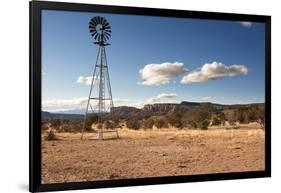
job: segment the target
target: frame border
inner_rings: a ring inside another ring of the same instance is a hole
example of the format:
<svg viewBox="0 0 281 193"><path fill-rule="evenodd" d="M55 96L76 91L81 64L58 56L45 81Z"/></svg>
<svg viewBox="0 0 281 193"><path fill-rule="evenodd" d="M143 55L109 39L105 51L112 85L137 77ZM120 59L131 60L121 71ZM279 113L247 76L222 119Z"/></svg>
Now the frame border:
<svg viewBox="0 0 281 193"><path fill-rule="evenodd" d="M271 16L263 15L255 15L211 12L193 11L163 9L139 7L112 6L106 5L86 4L40 1L29 1L29 66L30 70L29 79L29 83L30 87L29 92L30 95L29 100L29 192L36 192L86 189L118 187L163 184L208 181L254 178L271 177ZM50 10L109 13L136 15L157 16L187 18L208 19L219 20L242 21L260 22L265 23L265 123L266 127L265 138L265 171L260 171L239 172L231 173L220 173L180 176L169 176L145 178L112 180L81 182L46 184L41 184L41 129L37 129L41 127L41 35L41 10Z"/></svg>

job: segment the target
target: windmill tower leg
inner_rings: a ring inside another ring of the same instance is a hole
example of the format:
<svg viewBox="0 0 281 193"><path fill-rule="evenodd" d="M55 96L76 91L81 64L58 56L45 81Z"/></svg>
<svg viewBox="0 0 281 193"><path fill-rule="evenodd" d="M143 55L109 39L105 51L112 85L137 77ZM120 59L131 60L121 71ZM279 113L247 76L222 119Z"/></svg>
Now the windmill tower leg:
<svg viewBox="0 0 281 193"><path fill-rule="evenodd" d="M97 78L96 73L99 59L100 51L101 50L99 47L98 54L96 59L96 63L93 71L91 83L90 89L88 97L87 104L85 112L83 124L82 131L81 139L83 140L84 138L84 133L86 129L87 125L87 121L89 109L89 107L91 108L92 112L94 111L91 105L90 100L91 102L91 97L93 89L94 81L96 81Z"/></svg>

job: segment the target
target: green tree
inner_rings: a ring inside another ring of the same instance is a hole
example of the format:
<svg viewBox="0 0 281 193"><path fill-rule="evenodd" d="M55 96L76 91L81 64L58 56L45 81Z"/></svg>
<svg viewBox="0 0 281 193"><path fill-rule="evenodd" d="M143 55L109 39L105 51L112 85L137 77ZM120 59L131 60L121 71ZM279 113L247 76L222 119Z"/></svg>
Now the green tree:
<svg viewBox="0 0 281 193"><path fill-rule="evenodd" d="M183 128L182 117L183 119L183 113L177 112L175 113L174 113L168 116L167 119L168 123L172 126L178 128Z"/></svg>
<svg viewBox="0 0 281 193"><path fill-rule="evenodd" d="M159 118L155 120L154 125L158 128L163 128L168 127L167 123L163 118Z"/></svg>
<svg viewBox="0 0 281 193"><path fill-rule="evenodd" d="M154 125L154 120L150 118L146 119L143 121L143 128L146 129L152 129Z"/></svg>
<svg viewBox="0 0 281 193"><path fill-rule="evenodd" d="M127 120L126 124L129 129L139 130L141 126L140 121L136 119L131 119Z"/></svg>
<svg viewBox="0 0 281 193"><path fill-rule="evenodd" d="M204 129L208 129L209 123L210 123L211 113L209 111L205 110L198 110L193 113L193 118L196 123L198 128Z"/></svg>

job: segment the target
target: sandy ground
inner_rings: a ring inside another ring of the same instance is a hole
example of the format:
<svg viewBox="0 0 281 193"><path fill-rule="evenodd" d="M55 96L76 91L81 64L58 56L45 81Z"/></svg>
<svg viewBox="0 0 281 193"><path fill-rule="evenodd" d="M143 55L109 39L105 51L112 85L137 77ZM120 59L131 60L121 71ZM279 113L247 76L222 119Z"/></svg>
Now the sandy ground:
<svg viewBox="0 0 281 193"><path fill-rule="evenodd" d="M81 134L65 133L57 133L59 140L51 141L42 141L42 183L58 183L67 182L90 181L112 179L137 178L146 177L164 176L185 175L215 173L264 170L264 130L258 129L258 125L244 125L240 129L230 130L215 127L205 131L199 130L183 130L169 129L141 131L136 131L124 129L119 130L120 139L98 140L80 140ZM84 136L88 138L94 135L89 133Z"/></svg>

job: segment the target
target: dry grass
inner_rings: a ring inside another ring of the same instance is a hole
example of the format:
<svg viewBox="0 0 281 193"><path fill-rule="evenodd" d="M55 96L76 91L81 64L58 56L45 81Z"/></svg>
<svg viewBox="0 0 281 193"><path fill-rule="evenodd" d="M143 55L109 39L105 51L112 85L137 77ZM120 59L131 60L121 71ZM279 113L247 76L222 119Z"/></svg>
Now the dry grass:
<svg viewBox="0 0 281 193"><path fill-rule="evenodd" d="M258 128L257 124L249 124L247 125L242 125L237 129L227 129L224 127L212 127L208 130L185 130L169 129L137 130L139 131L125 129L119 130L120 139L116 140L88 140L93 134L87 133L85 136L86 140L80 140L82 134L64 133L57 133L58 140L54 141L46 141L42 136L42 183L54 183L116 179L182 175L230 172L251 171L264 170L264 131Z"/></svg>

